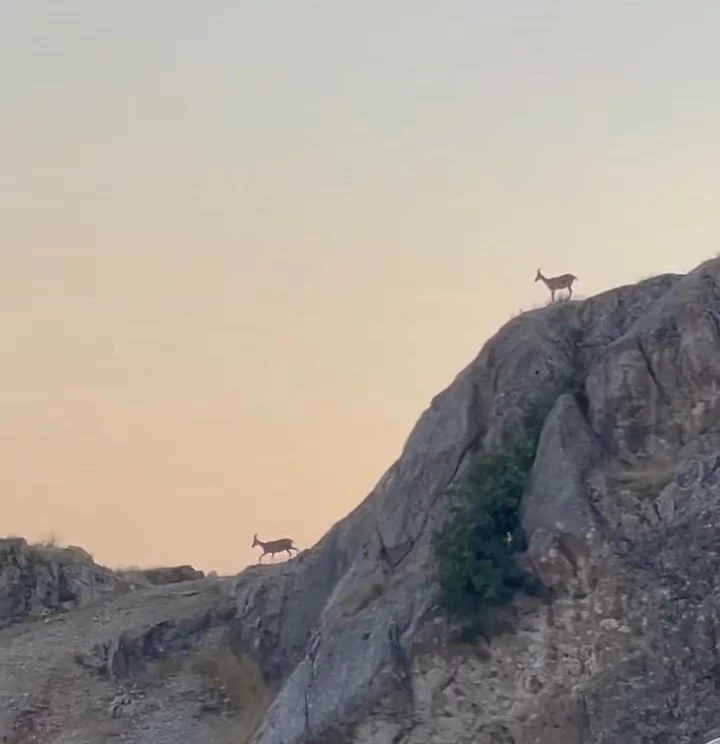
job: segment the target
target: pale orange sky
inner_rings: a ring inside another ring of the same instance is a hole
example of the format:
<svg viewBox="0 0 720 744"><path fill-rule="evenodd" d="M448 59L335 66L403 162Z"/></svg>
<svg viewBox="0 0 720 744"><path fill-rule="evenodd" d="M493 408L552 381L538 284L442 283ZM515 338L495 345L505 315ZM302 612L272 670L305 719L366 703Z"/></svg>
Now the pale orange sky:
<svg viewBox="0 0 720 744"><path fill-rule="evenodd" d="M396 457L417 416L510 314L546 300L546 289L532 282L539 265L547 275L571 271L581 278L576 291L587 295L655 273L687 270L719 249L720 105L718 94L720 3L606 2L601 7L567 0L544 4L528 0L392 0L386 3L278 0L200 3L183 0L115 3L24 0L0 10L0 167L2 436L0 532L36 539L55 533L111 565L191 563L206 570L235 571L257 558L250 539L290 536L307 548L362 499Z"/></svg>

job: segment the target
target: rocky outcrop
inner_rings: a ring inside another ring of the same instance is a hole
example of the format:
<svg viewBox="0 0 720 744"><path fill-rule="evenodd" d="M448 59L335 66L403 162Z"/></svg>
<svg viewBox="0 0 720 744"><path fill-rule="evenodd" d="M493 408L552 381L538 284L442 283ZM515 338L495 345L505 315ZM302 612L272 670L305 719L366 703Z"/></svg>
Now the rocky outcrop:
<svg viewBox="0 0 720 744"><path fill-rule="evenodd" d="M195 613L177 617L170 617L154 624L123 630L116 635L111 635L88 649L86 653L75 653L76 662L97 672L100 676L115 680L125 680L145 672L152 661L178 656L196 649L212 629L224 626L234 616L233 605L229 601L218 606L205 607ZM189 590L187 597L198 593Z"/></svg>
<svg viewBox="0 0 720 744"><path fill-rule="evenodd" d="M66 612L123 592L148 587L203 579L205 574L188 565L119 571L115 571L95 563L91 555L81 548L73 546L65 547L49 544L29 544L23 537L0 538L0 626L30 617L45 617L60 612Z"/></svg>
<svg viewBox="0 0 720 744"><path fill-rule="evenodd" d="M582 302L564 303L523 314L509 322L423 414L399 457L366 500L307 554L280 568L247 571L238 580L237 648L254 654L278 692L253 742L267 744L331 741L421 744L428 742L591 742L691 740L719 721L714 671L720 648L713 647L716 552L710 548L720 529L711 516L715 456L706 452L701 462L685 448L710 435L717 422L718 362L720 261L709 262L687 276L665 275L607 292ZM530 540L527 561L555 594L550 605L519 599L520 627L498 638L480 659L477 649L449 648L433 618L435 597L430 535L443 518L443 494L477 447L497 448L522 431L528 412L549 410L521 517ZM663 489L613 480L618 468L640 473L662 458L680 469ZM675 530L705 547L683 552L679 535L669 549L666 535ZM672 554L678 574L672 582L657 557ZM698 493L701 466L705 481L703 496Z"/></svg>
<svg viewBox="0 0 720 744"><path fill-rule="evenodd" d="M29 545L24 538L7 538L0 540L0 625L18 621L29 616L45 616L51 613L73 609L89 603L113 592L119 584L119 579L112 571L96 564L85 550L73 547L63 548L46 545Z"/></svg>
<svg viewBox="0 0 720 744"><path fill-rule="evenodd" d="M590 422L609 450L615 455L672 456L683 446L716 424L720 410L720 291L715 260L701 267L669 290L657 304L635 322L629 331L609 344L589 373L587 383Z"/></svg>

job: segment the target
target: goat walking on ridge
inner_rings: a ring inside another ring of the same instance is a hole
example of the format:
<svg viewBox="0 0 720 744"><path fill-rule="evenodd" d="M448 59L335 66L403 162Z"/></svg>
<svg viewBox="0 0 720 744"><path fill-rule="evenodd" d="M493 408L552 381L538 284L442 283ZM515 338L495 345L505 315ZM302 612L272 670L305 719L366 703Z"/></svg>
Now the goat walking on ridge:
<svg viewBox="0 0 720 744"><path fill-rule="evenodd" d="M258 546L262 547L263 551L259 558L258 563L262 562L262 558L269 553L271 556L271 560L276 553L287 552L289 557L292 558L291 550L295 550L298 554L301 551L293 545L293 540L289 538L283 538L266 542L258 539L257 534L255 534L253 540L252 547Z"/></svg>
<svg viewBox="0 0 720 744"><path fill-rule="evenodd" d="M539 268L535 278L535 282L542 280L551 293L551 302L555 302L555 292L564 289L569 289L568 300L572 298L572 286L574 281L578 281L578 278L572 274L568 273L554 277L545 277L542 273Z"/></svg>

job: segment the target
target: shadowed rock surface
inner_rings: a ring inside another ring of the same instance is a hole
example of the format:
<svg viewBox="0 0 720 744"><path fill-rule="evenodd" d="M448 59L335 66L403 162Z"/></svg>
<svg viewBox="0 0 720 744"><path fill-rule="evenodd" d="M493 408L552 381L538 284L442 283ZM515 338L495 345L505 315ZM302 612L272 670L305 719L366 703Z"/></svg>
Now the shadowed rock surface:
<svg viewBox="0 0 720 744"><path fill-rule="evenodd" d="M0 626L30 617L46 616L52 613L70 610L87 604L111 593L117 588L120 582L113 572L94 563L90 555L80 548L61 548L49 545L29 545L24 538L0 538Z"/></svg>
<svg viewBox="0 0 720 744"><path fill-rule="evenodd" d="M421 416L400 455L366 499L312 548L285 564L250 567L233 579L207 579L149 588L99 603L112 618L107 627L92 619L91 609L78 609L30 632L21 625L0 632L0 675L17 675L0 686L0 700L16 701L27 687L33 702L0 719L9 728L30 719L48 742L74 741L58 722L59 711L90 733L89 721L131 682L140 686L131 715L120 717L124 739L144 744L182 741L276 744L614 744L618 742L704 744L706 734L720 727L720 260L713 259L686 276L663 275L576 302L565 302L522 314L503 327ZM445 492L479 448L497 449L522 432L527 413L538 409L547 412L521 516L530 543L524 559L553 594L550 602L518 596L516 626L487 644L470 646L453 643L437 608L430 538L444 518ZM207 680L189 660L200 651L241 661L243 675L219 674L228 704L208 708L189 702L208 698ZM84 692L71 719L66 699L48 692L57 678ZM30 649L47 646L42 674L31 669Z"/></svg>

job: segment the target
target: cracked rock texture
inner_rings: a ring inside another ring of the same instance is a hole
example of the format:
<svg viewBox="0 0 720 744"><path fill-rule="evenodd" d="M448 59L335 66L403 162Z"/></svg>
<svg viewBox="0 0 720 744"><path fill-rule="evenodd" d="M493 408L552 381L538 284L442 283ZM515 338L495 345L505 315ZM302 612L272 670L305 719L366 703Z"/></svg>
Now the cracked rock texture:
<svg viewBox="0 0 720 744"><path fill-rule="evenodd" d="M519 315L504 326L419 418L400 455L363 502L310 549L284 564L250 567L233 579L196 578L179 584L151 586L66 613L51 623L20 624L0 631L0 702L10 710L0 721L10 732L33 726L45 742L99 741L88 722L112 709L112 734L137 743L342 744L704 744L720 727L720 260L711 260L687 275L663 275L576 302L565 302ZM444 518L444 493L479 448L496 449L522 431L526 413L539 407L547 413L520 518L529 538L524 562L552 592L550 601L517 596L514 627L486 644L456 644L437 609L430 538ZM52 693L61 681L65 695Z"/></svg>

